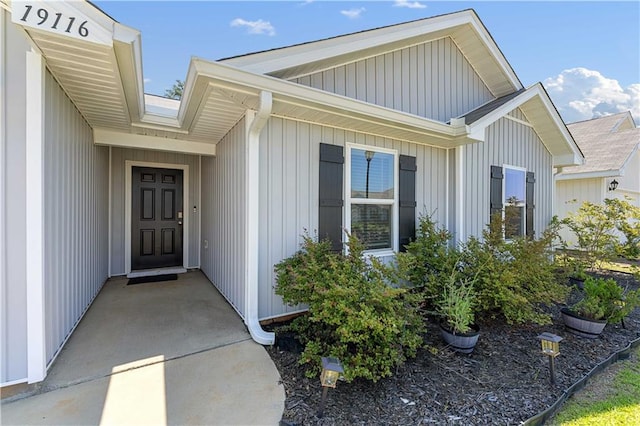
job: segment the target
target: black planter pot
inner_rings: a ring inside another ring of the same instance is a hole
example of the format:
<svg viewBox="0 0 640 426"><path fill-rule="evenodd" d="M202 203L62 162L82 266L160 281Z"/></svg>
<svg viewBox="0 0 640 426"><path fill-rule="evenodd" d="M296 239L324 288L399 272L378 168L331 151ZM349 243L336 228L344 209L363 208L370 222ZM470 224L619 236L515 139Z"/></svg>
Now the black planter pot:
<svg viewBox="0 0 640 426"><path fill-rule="evenodd" d="M593 339L597 338L602 332L607 324L607 320L595 320L583 317L566 308L561 309L561 313L566 329L573 334L583 337Z"/></svg>
<svg viewBox="0 0 640 426"><path fill-rule="evenodd" d="M467 354L472 352L479 338L479 327L476 325L471 325L472 331L465 333L454 333L444 325L440 324L441 333L444 340L451 348L458 352Z"/></svg>
<svg viewBox="0 0 640 426"><path fill-rule="evenodd" d="M569 279L569 284L572 285L576 286L578 289L582 290L584 289L584 285L585 279L573 277L570 276Z"/></svg>

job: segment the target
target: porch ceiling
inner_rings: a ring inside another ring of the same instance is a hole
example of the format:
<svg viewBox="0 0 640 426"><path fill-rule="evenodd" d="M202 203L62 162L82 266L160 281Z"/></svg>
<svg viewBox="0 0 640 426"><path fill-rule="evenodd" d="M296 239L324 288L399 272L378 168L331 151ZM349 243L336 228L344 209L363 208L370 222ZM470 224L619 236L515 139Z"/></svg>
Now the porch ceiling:
<svg viewBox="0 0 640 426"><path fill-rule="evenodd" d="M127 105L114 48L112 46L100 45L29 29L28 33L46 59L47 66L58 81L92 127L106 127L128 131L131 121L129 109Z"/></svg>

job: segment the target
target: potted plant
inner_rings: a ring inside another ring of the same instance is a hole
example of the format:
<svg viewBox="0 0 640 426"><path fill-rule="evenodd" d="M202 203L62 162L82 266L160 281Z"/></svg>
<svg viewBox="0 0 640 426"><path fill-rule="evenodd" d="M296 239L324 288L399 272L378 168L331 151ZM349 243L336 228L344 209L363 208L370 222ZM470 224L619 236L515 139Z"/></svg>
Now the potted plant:
<svg viewBox="0 0 640 426"><path fill-rule="evenodd" d="M595 338L601 333L608 322L615 322L622 321L634 309L640 305L640 290L627 291L617 284L615 280L591 277L587 277L584 283L584 298L569 308L564 308L560 311L567 330L579 336L589 338Z"/></svg>
<svg viewBox="0 0 640 426"><path fill-rule="evenodd" d="M479 337L479 328L475 323L475 308L478 301L474 287L474 280L462 277L455 265L450 274L444 278L441 293L436 302L436 314L442 317L440 327L443 338L455 351L462 353L472 353Z"/></svg>

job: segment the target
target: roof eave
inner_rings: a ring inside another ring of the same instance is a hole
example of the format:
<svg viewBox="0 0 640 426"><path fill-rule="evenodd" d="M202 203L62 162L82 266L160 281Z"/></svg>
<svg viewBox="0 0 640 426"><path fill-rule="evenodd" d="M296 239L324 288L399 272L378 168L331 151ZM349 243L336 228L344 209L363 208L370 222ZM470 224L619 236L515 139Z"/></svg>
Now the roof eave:
<svg viewBox="0 0 640 426"><path fill-rule="evenodd" d="M290 78L308 73L308 71L296 74L287 71L298 68L304 69L306 64L319 63L336 58L350 58L346 63L372 56L371 49L380 49L385 52L391 46L393 50L414 45L419 41L424 42L450 36L459 47L468 54L479 51L477 41L481 42L483 48L488 50L489 56L484 51L479 53L481 59L486 62L486 57L490 56L502 76L500 84L489 82L489 90L497 97L522 88L522 84L486 28L472 9L458 12L343 36L227 59L220 61L258 74L267 74L285 78ZM491 67L491 72L483 72L482 67L475 67L479 73L485 77L495 74L497 68ZM462 31L468 31L472 29L475 38L464 37ZM473 49L467 45L472 38ZM356 52L370 52L357 56Z"/></svg>
<svg viewBox="0 0 640 426"><path fill-rule="evenodd" d="M537 83L524 91L519 95L499 106L469 125L470 133L475 139L484 140L485 129L511 111L519 107L526 109L526 105L533 109L545 108L544 119L552 121L551 134L543 135L536 127L536 123L540 128L540 123L532 122L534 129L552 156L554 167L574 166L583 164L584 157L578 146L540 83ZM523 111L526 116L528 111Z"/></svg>
<svg viewBox="0 0 640 426"><path fill-rule="evenodd" d="M574 173L568 172L562 172L556 176L556 180L560 181L582 179L607 178L624 176L624 173L619 169L613 169L611 170L596 171L586 172L578 172Z"/></svg>
<svg viewBox="0 0 640 426"><path fill-rule="evenodd" d="M113 46L118 65L118 69L128 108L130 117L132 123L139 122L145 113L141 42L141 37L140 32L134 29L118 23L114 23Z"/></svg>
<svg viewBox="0 0 640 426"><path fill-rule="evenodd" d="M302 109L315 110L341 117L347 116L355 121L374 123L378 125L399 129L416 135L415 139L432 138L431 144L445 148L452 147L465 143L470 143L467 126L459 123L447 124L332 93L286 81L273 77L258 74L224 64L193 58L190 65L183 97L178 115L182 130L189 130L200 112L205 99L213 88L220 88L255 97L262 91L272 92L274 103L285 103ZM252 108L248 104L247 109Z"/></svg>

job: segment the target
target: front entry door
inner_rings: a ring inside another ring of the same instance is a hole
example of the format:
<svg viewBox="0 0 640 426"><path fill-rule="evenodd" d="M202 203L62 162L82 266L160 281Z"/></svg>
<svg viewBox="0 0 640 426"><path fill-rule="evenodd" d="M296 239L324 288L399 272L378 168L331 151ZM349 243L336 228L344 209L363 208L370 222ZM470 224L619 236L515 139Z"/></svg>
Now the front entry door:
<svg viewBox="0 0 640 426"><path fill-rule="evenodd" d="M183 170L140 167L132 167L132 199L131 262L132 270L148 269L183 265Z"/></svg>

